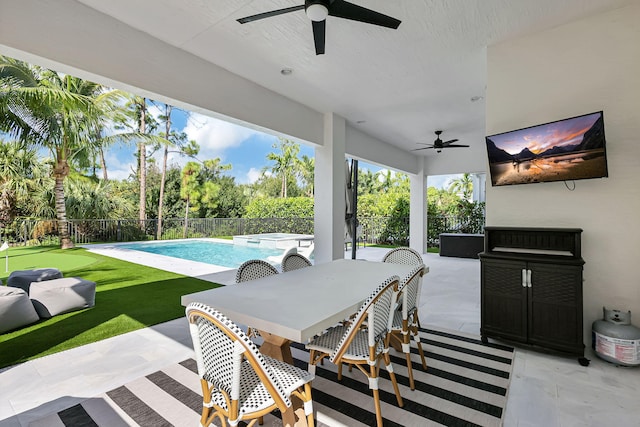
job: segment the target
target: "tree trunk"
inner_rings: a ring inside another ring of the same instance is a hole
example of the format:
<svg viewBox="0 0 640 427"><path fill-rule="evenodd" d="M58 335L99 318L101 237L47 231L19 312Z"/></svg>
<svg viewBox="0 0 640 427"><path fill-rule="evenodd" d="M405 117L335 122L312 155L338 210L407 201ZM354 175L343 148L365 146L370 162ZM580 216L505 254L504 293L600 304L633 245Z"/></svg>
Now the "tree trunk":
<svg viewBox="0 0 640 427"><path fill-rule="evenodd" d="M54 185L55 205L56 215L58 222L58 231L62 250L63 249L69 249L75 247L70 237L68 229L68 222L66 216L66 210L64 190L64 180L69 172L69 167L66 160L58 160L54 169L55 187Z"/></svg>
<svg viewBox="0 0 640 427"><path fill-rule="evenodd" d="M104 181L108 181L108 176L106 163L104 155L103 147L99 147L99 153L101 168L103 172L103 179Z"/></svg>
<svg viewBox="0 0 640 427"><path fill-rule="evenodd" d="M139 172L140 188L139 211L140 228L144 230L146 217L146 145L144 141L140 141L139 144ZM140 113L139 132L144 134L146 131L146 100L144 97L140 106Z"/></svg>
<svg viewBox="0 0 640 427"><path fill-rule="evenodd" d="M189 202L189 197L187 197L186 202L185 214L184 225L183 234L183 238L186 238L187 236L188 222Z"/></svg>
<svg viewBox="0 0 640 427"><path fill-rule="evenodd" d="M286 178L286 174L283 174L281 189L281 197L285 198L287 197Z"/></svg>
<svg viewBox="0 0 640 427"><path fill-rule="evenodd" d="M158 208L157 238L159 241L161 238L162 230L163 208L163 202L165 186L166 173L166 169L168 153L168 146L169 145L165 144L163 156L162 174L161 175L160 190ZM172 107L165 103L166 110L165 114L166 118L165 127L165 138L169 140L171 125L171 111Z"/></svg>

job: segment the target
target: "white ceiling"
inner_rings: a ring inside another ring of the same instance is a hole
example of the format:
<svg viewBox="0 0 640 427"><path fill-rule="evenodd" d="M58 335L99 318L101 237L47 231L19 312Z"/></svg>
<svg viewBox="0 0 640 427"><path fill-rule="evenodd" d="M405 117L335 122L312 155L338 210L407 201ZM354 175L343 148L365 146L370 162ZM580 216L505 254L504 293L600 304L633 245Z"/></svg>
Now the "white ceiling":
<svg viewBox="0 0 640 427"><path fill-rule="evenodd" d="M418 148L417 142L432 142L436 128L444 130L443 139L459 138L462 144L483 141L485 133L484 100L470 102L473 96L484 96L486 83L486 47L514 37L551 28L579 18L629 4L634 0L352 0L357 4L400 19L402 23L397 30L331 17L327 18L326 55L315 56L310 20L300 11L241 25L235 19L254 14L301 4L304 0L77 0L82 3L166 43L181 49L320 112L333 112L345 118L351 125L379 139L407 150ZM285 77L279 72L284 68L291 68L294 73ZM433 150L422 150L418 154L435 154Z"/></svg>

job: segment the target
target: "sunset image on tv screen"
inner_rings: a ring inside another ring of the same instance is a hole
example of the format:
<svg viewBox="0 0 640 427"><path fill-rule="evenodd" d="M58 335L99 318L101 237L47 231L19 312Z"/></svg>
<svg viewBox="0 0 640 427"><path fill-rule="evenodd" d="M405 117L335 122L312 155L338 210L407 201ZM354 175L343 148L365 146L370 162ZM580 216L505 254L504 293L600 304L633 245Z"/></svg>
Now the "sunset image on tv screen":
<svg viewBox="0 0 640 427"><path fill-rule="evenodd" d="M553 181L561 181L603 177L607 177L607 165L605 151L605 142L603 112L594 113L486 137L487 148L491 178L493 186Z"/></svg>

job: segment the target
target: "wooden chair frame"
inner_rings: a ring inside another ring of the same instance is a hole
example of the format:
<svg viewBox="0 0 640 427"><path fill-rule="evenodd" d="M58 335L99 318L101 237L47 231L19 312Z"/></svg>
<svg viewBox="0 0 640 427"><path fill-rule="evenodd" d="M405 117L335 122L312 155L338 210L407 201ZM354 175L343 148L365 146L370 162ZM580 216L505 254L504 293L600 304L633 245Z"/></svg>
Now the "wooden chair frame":
<svg viewBox="0 0 640 427"><path fill-rule="evenodd" d="M415 386L411 358L410 340L412 336L416 343L421 359L423 370L426 371L427 367L423 349L420 339L419 334L418 302L421 289L421 283L425 268L424 263L413 269L401 283L399 287L399 297L400 305L393 314L393 321L389 336L395 348L400 347L405 354L410 386L411 390L415 390ZM402 322L396 322L399 317Z"/></svg>
<svg viewBox="0 0 640 427"><path fill-rule="evenodd" d="M397 402L400 407L404 406L388 352L390 336L388 332L392 321L391 312L397 297L397 292L399 281L398 276L392 276L377 289L374 298L370 297L361 308L356 316L352 319L352 323L347 326L346 332L339 346L331 353L310 348L310 356L309 369L313 373L317 364L327 358L338 367L338 380L342 380L342 364L348 364L350 368L355 365L369 380L369 386L373 394L377 426L382 427L383 423L381 412L378 384L380 366L380 361L383 360L390 377L396 396ZM379 351L380 340L375 338L373 327L368 327L375 324L375 314L374 305L387 292L392 292L389 309L386 314L387 330L382 341L383 350ZM367 360L351 358L345 355L357 334L362 332L366 320L366 332L368 336L369 348L369 356Z"/></svg>

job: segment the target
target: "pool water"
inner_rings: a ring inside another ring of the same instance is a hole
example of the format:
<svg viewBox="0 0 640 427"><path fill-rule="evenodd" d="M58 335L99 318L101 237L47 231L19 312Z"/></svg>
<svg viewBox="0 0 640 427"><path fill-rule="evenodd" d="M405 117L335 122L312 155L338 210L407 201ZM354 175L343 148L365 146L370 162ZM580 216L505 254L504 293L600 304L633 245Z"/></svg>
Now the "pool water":
<svg viewBox="0 0 640 427"><path fill-rule="evenodd" d="M210 264L231 268L237 268L245 261L252 259L265 259L270 256L276 256L281 255L283 251L280 249L269 249L236 245L224 243L213 242L198 240L192 241L180 241L145 243L130 243L117 246L120 248L140 251Z"/></svg>

